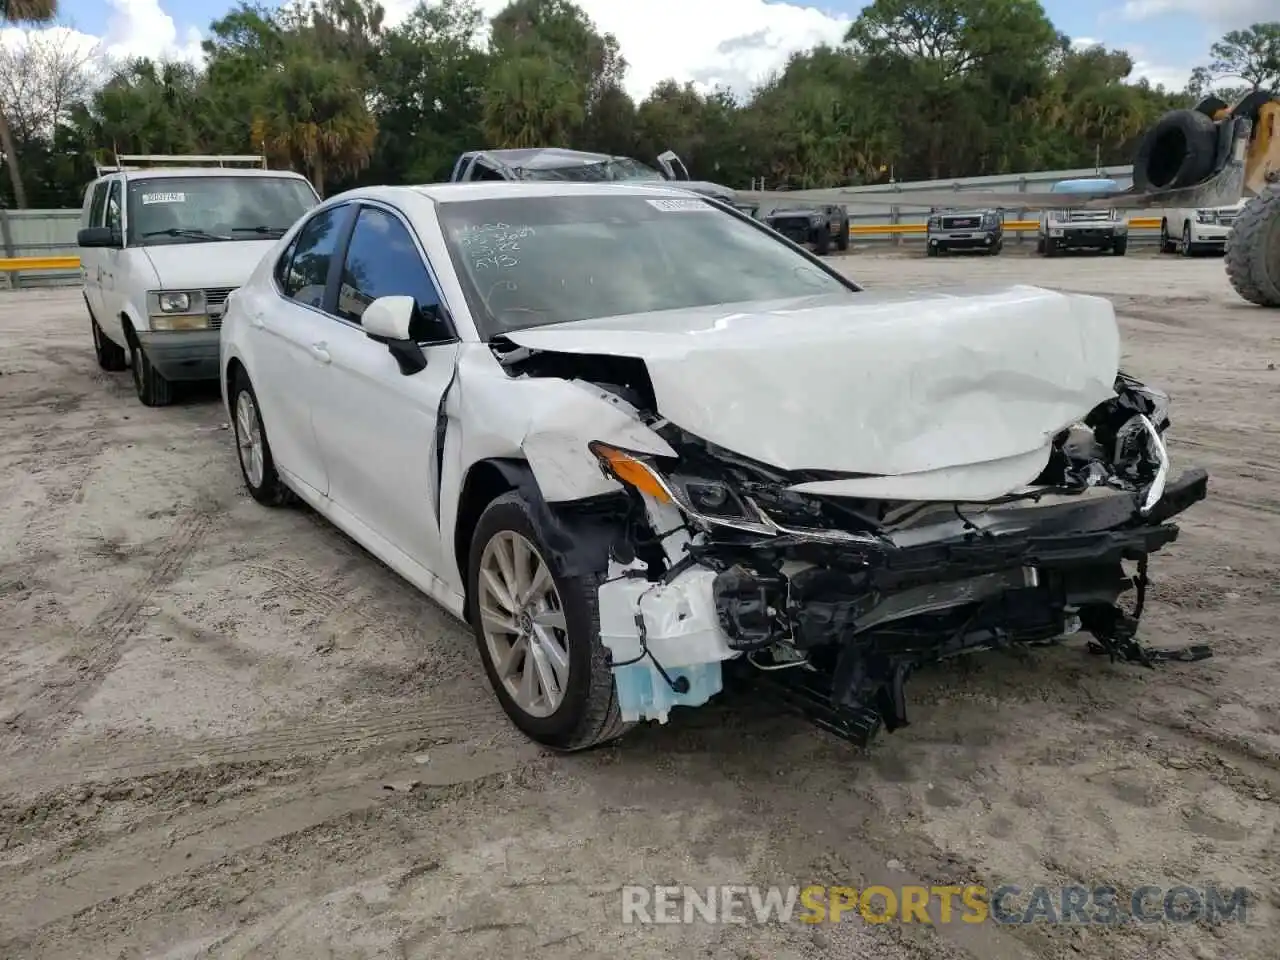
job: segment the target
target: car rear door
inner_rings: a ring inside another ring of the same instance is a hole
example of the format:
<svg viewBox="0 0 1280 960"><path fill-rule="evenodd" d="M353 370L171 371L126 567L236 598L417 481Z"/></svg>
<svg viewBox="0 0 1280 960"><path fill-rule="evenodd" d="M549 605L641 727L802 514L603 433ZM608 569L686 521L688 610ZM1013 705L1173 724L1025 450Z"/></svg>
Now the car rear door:
<svg viewBox="0 0 1280 960"><path fill-rule="evenodd" d="M328 493L329 485L314 426L314 412L328 386L326 341L334 324L326 312L330 277L340 264L335 260L355 209L349 204L340 204L312 214L283 253L274 273L275 295L247 303L253 384L276 465L322 497Z"/></svg>
<svg viewBox="0 0 1280 960"><path fill-rule="evenodd" d="M442 559L439 518L441 420L443 400L453 378L459 345L451 327L433 313L441 304L439 288L417 235L401 212L383 204L361 203L337 282L336 315L325 338L329 355L328 380L315 408L317 436L329 480L329 495L335 504L421 566L438 574ZM391 295L412 295L420 309L411 330L428 360L425 369L405 375L385 344L368 339L359 321L372 300Z"/></svg>

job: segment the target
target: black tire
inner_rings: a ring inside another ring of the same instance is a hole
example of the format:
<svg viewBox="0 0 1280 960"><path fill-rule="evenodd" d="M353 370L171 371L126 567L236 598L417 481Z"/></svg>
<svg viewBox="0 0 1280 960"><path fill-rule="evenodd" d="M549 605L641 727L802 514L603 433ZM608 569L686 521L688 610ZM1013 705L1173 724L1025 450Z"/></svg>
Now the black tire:
<svg viewBox="0 0 1280 960"><path fill-rule="evenodd" d="M131 345L130 364L132 368L135 390L140 401L147 407L161 407L171 404L173 400L172 384L157 371L150 361L140 343L135 340Z"/></svg>
<svg viewBox="0 0 1280 960"><path fill-rule="evenodd" d="M997 240L988 250L988 255L993 256L999 255L1001 253L1003 245L1003 241L1002 238Z"/></svg>
<svg viewBox="0 0 1280 960"><path fill-rule="evenodd" d="M1127 237L1114 241L1111 251L1114 256L1125 256L1127 251Z"/></svg>
<svg viewBox="0 0 1280 960"><path fill-rule="evenodd" d="M927 243L927 256L932 257L937 257L939 254L939 249L937 245L932 243Z"/></svg>
<svg viewBox="0 0 1280 960"><path fill-rule="evenodd" d="M1191 230L1189 221L1184 223L1181 240L1177 249L1181 257L1189 257L1193 255L1193 247L1191 237Z"/></svg>
<svg viewBox="0 0 1280 960"><path fill-rule="evenodd" d="M1263 307L1280 308L1280 188L1273 188L1253 198L1244 206L1234 223L1226 245L1224 256L1226 270L1233 289L1246 301Z"/></svg>
<svg viewBox="0 0 1280 960"><path fill-rule="evenodd" d="M230 401L230 413L234 440L237 448L237 458L246 488L255 501L265 506L278 507L295 501L295 495L282 481L274 465L274 461L257 397L251 383L243 371L237 371L233 379ZM242 427L238 420L239 396L243 391L252 401L254 418L262 441L263 467L261 482L256 485L252 482L245 464L245 448L243 444Z"/></svg>
<svg viewBox="0 0 1280 960"><path fill-rule="evenodd" d="M622 721L608 651L599 640L598 588L604 571L582 576L568 576L556 552L547 548L539 536L523 496L514 490L495 499L485 510L474 529L469 556L468 585L471 608L469 617L485 671L503 710L518 729L535 742L560 751L581 751L619 738L634 725ZM478 612L480 562L487 543L503 530L517 533L537 549L552 575L565 614L569 661L569 678L563 702L550 716L536 717L524 711L507 693L492 662Z"/></svg>
<svg viewBox="0 0 1280 960"><path fill-rule="evenodd" d="M1037 237L1035 252L1041 255L1045 254L1045 239L1042 235Z"/></svg>
<svg viewBox="0 0 1280 960"><path fill-rule="evenodd" d="M1057 242L1056 244L1052 238L1045 238L1043 246L1043 250L1044 256L1052 258L1057 256L1060 252Z"/></svg>
<svg viewBox="0 0 1280 960"><path fill-rule="evenodd" d="M1225 101L1215 96L1210 95L1204 98L1195 105L1194 110L1208 116L1212 119L1215 114L1229 106Z"/></svg>
<svg viewBox="0 0 1280 960"><path fill-rule="evenodd" d="M824 224L817 233L814 239L814 252L819 255L825 255L830 251L831 239L829 224Z"/></svg>
<svg viewBox="0 0 1280 960"><path fill-rule="evenodd" d="M1133 176L1135 190L1140 193L1155 189L1191 186L1203 181L1212 173L1217 147L1217 135L1214 122L1202 112L1183 109L1168 112L1149 130L1140 143L1134 163Z"/></svg>
<svg viewBox="0 0 1280 960"><path fill-rule="evenodd" d="M1161 254L1175 253L1178 245L1170 236L1168 232L1168 223L1167 219L1162 219L1161 223L1160 246L1159 250Z"/></svg>
<svg viewBox="0 0 1280 960"><path fill-rule="evenodd" d="M837 249L843 252L848 250L850 245L850 223L848 218L844 217L841 221L840 226L840 230L837 236L836 243Z"/></svg>
<svg viewBox="0 0 1280 960"><path fill-rule="evenodd" d="M103 371L114 372L120 372L128 368L128 356L125 350L107 337L94 316L86 298L86 308L89 313L92 335L97 363Z"/></svg>

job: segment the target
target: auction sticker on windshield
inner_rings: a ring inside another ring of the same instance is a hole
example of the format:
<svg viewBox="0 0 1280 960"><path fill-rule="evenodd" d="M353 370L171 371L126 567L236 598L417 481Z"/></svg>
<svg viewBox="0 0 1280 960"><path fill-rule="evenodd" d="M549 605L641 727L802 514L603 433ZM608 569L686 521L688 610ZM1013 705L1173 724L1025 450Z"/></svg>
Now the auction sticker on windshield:
<svg viewBox="0 0 1280 960"><path fill-rule="evenodd" d="M700 199L678 199L668 198L652 199L646 198L646 202L657 209L667 212L694 211L711 211L711 207Z"/></svg>
<svg viewBox="0 0 1280 960"><path fill-rule="evenodd" d="M186 199L184 192L172 192L170 193L157 193L143 194L141 200L144 205L159 203L184 203Z"/></svg>

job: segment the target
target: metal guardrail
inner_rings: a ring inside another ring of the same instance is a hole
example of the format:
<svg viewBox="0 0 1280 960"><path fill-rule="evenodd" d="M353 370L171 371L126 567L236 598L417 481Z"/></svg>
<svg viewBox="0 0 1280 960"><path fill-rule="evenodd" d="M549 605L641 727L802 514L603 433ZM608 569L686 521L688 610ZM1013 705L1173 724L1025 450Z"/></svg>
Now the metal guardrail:
<svg viewBox="0 0 1280 960"><path fill-rule="evenodd" d="M26 257L0 258L0 273L9 273L21 271L72 271L80 269L80 261L78 256L47 256L43 257ZM910 224L851 224L850 236L876 236L921 235L927 232L927 225L922 223ZM1004 231L1016 233L1037 231L1039 225L1037 220L1005 221ZM1127 222L1131 229L1159 229L1160 218L1133 218Z"/></svg>

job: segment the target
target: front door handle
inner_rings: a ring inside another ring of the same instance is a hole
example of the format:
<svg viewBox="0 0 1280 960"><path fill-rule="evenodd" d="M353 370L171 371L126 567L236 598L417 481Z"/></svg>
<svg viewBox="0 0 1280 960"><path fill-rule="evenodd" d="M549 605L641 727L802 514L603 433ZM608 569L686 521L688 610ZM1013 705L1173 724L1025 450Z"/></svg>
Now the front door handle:
<svg viewBox="0 0 1280 960"><path fill-rule="evenodd" d="M253 327L260 329L265 326L263 313L259 311L250 314L250 322Z"/></svg>
<svg viewBox="0 0 1280 960"><path fill-rule="evenodd" d="M321 342L311 344L311 351L313 355L320 363L327 364L331 363L331 357L327 349L327 343Z"/></svg>

